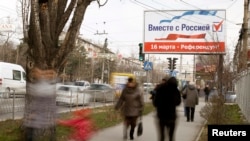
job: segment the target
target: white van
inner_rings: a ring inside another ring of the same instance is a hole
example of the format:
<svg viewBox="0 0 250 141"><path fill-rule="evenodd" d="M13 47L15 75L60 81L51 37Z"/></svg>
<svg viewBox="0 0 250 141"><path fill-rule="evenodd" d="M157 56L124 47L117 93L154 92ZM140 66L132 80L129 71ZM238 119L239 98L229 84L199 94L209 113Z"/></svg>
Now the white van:
<svg viewBox="0 0 250 141"><path fill-rule="evenodd" d="M20 94L26 94L26 73L23 67L17 64L8 63L4 62L0 62L0 97L9 98L11 94L13 94L14 91L16 95Z"/></svg>

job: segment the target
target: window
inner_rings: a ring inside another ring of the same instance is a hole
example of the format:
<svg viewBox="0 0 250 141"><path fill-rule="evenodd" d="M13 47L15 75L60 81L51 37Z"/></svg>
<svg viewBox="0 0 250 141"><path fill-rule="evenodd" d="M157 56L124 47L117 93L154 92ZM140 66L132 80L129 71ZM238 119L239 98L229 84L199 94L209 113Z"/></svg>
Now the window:
<svg viewBox="0 0 250 141"><path fill-rule="evenodd" d="M21 71L15 70L13 70L13 80L21 80Z"/></svg>
<svg viewBox="0 0 250 141"><path fill-rule="evenodd" d="M26 73L24 72L22 72L23 76L23 79L26 80Z"/></svg>

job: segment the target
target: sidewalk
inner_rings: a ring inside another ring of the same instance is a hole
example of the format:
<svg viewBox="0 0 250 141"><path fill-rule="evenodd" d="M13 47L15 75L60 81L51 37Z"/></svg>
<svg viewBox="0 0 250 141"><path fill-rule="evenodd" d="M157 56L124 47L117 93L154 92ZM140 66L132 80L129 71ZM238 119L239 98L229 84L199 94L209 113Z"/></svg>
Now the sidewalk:
<svg viewBox="0 0 250 141"><path fill-rule="evenodd" d="M201 117L200 116L200 112L201 108L205 105L204 98L205 97L200 97L199 101L199 105L196 105L194 122L186 122L186 118L184 116L184 110L183 105L181 105L177 108L178 114L178 116L175 135L176 140L174 141L197 141L198 137L203 126L206 120ZM157 136L158 138L156 124L155 112L153 112L143 117L143 135L139 137L136 137L136 131L134 135L136 138L133 140L138 141L157 141ZM123 141L123 126L124 125L121 124L105 129L96 133L90 141Z"/></svg>

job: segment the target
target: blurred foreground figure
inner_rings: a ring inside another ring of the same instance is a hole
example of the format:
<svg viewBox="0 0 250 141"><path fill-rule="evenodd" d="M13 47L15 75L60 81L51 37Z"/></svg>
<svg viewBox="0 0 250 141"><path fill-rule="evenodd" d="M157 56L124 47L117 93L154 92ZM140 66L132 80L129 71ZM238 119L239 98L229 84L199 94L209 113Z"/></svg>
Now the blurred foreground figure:
<svg viewBox="0 0 250 141"><path fill-rule="evenodd" d="M56 105L55 98L56 98L55 91L56 90L55 75L56 74L53 70L49 70L43 71L39 69L36 68L31 71L33 77L32 81L34 82L30 83L27 83L27 91L29 95L27 95L28 100L26 101L25 108L24 118L25 136L25 141L33 141L39 137L40 136L37 131L42 130L50 131L49 132L50 136L48 141L56 141L55 130L56 109Z"/></svg>
<svg viewBox="0 0 250 141"><path fill-rule="evenodd" d="M169 141L174 141L174 137L176 121L177 116L176 111L176 106L180 105L181 101L181 96L179 91L177 87L178 85L177 81L175 77L170 77L166 76L166 82L161 84L160 85L156 91L156 93L153 102L154 106L156 107L158 120L159 124L159 128L160 134L159 141L165 141L165 127L167 130Z"/></svg>
<svg viewBox="0 0 250 141"><path fill-rule="evenodd" d="M90 109L82 109L84 110L79 110L74 112L74 117L72 119L66 120L59 120L59 124L63 125L64 126L72 128L72 134L70 136L70 140L77 141L86 141L91 138L94 133L96 129L93 122L90 117L90 113L91 113Z"/></svg>
<svg viewBox="0 0 250 141"><path fill-rule="evenodd" d="M122 92L120 97L115 107L116 110L121 109L124 117L124 133L123 137L125 141L127 138L127 131L130 126L130 133L129 131L130 140L133 140L134 138L134 131L137 124L137 121L138 117L142 115L144 103L143 98L142 92L133 78L128 78L128 81L125 87Z"/></svg>

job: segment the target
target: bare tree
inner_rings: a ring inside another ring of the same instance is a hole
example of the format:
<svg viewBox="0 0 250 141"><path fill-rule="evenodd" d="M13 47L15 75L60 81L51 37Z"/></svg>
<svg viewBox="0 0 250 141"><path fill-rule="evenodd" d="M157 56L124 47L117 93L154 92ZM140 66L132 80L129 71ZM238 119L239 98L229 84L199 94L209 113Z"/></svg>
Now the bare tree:
<svg viewBox="0 0 250 141"><path fill-rule="evenodd" d="M98 0L21 0L22 10L23 23L23 27L24 41L28 44L26 65L27 81L27 90L25 110L24 123L29 124L28 120L31 114L32 116L32 110L28 110L33 107L27 105L32 105L32 101L34 101L37 99L31 94L36 93L31 86L38 81L43 80L53 81L63 72L64 68L67 63L68 58L74 49L76 45L76 40L79 34L79 30L81 25L83 21L86 10L90 3L96 1L99 6L103 6L107 1L103 4ZM65 34L64 39L60 39L63 32ZM43 115L49 114L48 110L44 111Z"/></svg>

